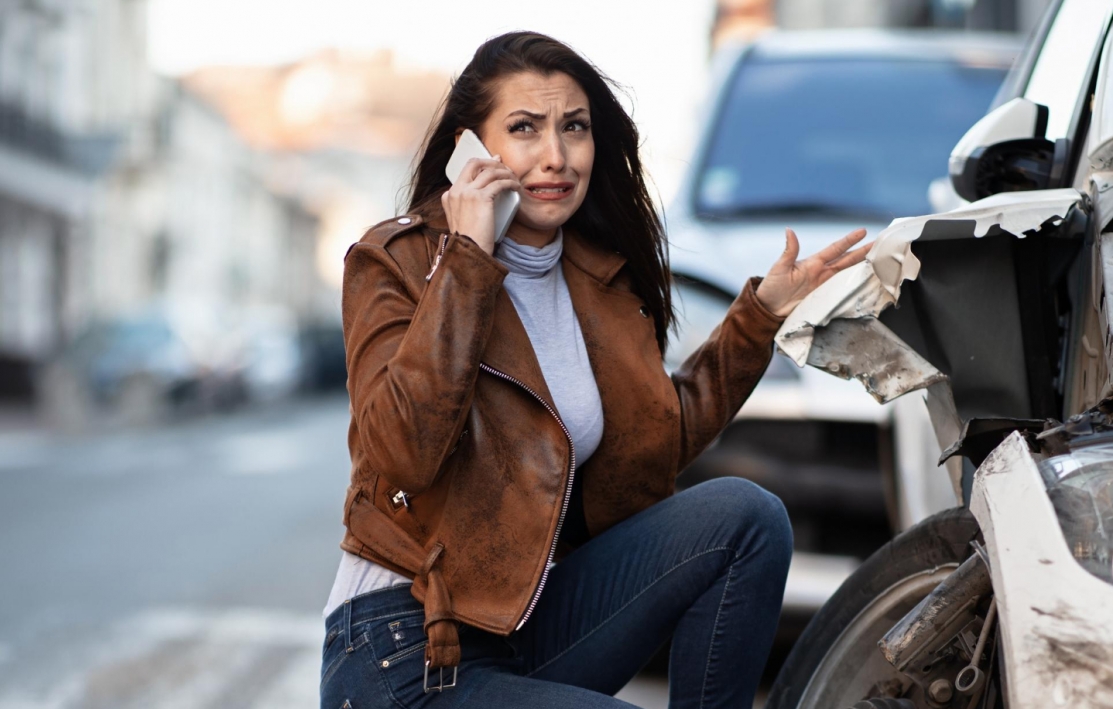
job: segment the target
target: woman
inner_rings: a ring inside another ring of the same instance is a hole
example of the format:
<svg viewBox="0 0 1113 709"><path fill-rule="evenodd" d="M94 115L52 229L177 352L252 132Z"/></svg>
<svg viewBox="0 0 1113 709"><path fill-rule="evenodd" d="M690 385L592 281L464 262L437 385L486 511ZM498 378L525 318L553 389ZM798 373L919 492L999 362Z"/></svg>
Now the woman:
<svg viewBox="0 0 1113 709"><path fill-rule="evenodd" d="M672 318L664 235L642 178L636 129L597 70L567 47L541 34L511 33L485 42L454 84L417 165L409 214L373 227L346 255L343 304L352 416L348 439L354 468L344 510L344 556L327 609L321 692L322 707L628 707L613 696L671 636L670 706L749 707L776 627L791 550L791 531L780 501L743 479L716 480L673 496L675 474L700 453L730 421L765 370L781 319L816 285L864 257L860 230L800 263L795 235L787 231L785 253L764 280L752 279L708 341L670 378L661 360ZM451 188L443 171L462 130L474 129L495 158L471 161ZM493 200L505 190L517 190L522 205L504 241L494 244Z"/></svg>

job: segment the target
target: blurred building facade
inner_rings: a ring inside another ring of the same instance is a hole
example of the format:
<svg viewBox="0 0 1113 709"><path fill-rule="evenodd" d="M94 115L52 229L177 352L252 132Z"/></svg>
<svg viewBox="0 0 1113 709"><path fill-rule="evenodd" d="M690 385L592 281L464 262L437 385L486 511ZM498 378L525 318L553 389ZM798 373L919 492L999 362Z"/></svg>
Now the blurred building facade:
<svg viewBox="0 0 1113 709"><path fill-rule="evenodd" d="M29 364L44 357L78 324L87 308L94 277L87 265L93 254L93 223L99 218L111 165L121 153L129 159L141 151L145 136L123 127L142 125L152 109L156 83L145 71L145 7L141 1L32 0L0 5L0 395L25 396L29 393Z"/></svg>
<svg viewBox="0 0 1113 709"><path fill-rule="evenodd" d="M156 308L216 322L233 314L278 307L296 318L313 318L336 299L336 288L321 277L316 264L321 218L299 192L272 186L273 158L244 140L220 113L176 80L152 74L147 61L147 0L27 0L0 4L0 400L28 401L34 394L34 372L92 322Z"/></svg>
<svg viewBox="0 0 1113 709"><path fill-rule="evenodd" d="M209 67L184 77L186 87L215 107L248 143L270 156L268 175L272 186L298 195L321 215L322 225L318 247L318 267L326 279L338 288L344 252L367 226L405 210L405 189L413 157L449 85L449 76L434 71L398 68L390 51L361 52L324 50L287 65L251 67Z"/></svg>

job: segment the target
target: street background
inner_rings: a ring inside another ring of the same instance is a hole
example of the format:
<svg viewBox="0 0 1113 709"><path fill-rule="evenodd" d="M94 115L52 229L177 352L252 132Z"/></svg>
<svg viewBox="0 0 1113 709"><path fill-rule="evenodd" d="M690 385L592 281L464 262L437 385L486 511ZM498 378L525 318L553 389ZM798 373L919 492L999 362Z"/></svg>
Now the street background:
<svg viewBox="0 0 1113 709"><path fill-rule="evenodd" d="M200 0L26 0L0 3L0 709L94 707L310 707L316 704L323 608L339 558L340 508L348 476L347 422L338 292L344 252L366 227L401 211L408 167L449 82L485 38L513 29L535 29L570 43L627 89L623 98L642 131L646 161L662 209L673 198L694 147L710 59L718 46L774 28L937 27L1029 33L1047 0L692 0L678 4L611 0L530 8L510 1ZM666 706L665 678L650 671L620 695L646 708Z"/></svg>

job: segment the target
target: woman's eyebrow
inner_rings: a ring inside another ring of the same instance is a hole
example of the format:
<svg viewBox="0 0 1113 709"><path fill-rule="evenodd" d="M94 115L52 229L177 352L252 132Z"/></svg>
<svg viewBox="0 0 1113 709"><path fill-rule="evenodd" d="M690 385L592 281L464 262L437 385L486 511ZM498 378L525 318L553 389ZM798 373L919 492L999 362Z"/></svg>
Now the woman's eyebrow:
<svg viewBox="0 0 1113 709"><path fill-rule="evenodd" d="M534 113L523 109L519 109L507 114L507 117L518 115L522 115L539 121L548 118L545 114ZM587 109L581 107L568 111L563 114L563 118L569 118L586 111Z"/></svg>

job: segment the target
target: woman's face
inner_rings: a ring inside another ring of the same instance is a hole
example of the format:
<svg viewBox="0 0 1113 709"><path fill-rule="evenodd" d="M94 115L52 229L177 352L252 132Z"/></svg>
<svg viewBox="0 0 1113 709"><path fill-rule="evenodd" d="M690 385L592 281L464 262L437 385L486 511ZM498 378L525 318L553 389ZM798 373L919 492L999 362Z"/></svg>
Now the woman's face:
<svg viewBox="0 0 1113 709"><path fill-rule="evenodd" d="M582 204L588 188L594 157L594 143L590 125L589 103L586 94L575 80L563 73L543 74L532 72L522 72L499 79L492 110L478 131L479 137L492 155L499 155L502 161L517 177L522 185L520 205L516 221L531 229L547 232L563 225Z"/></svg>

